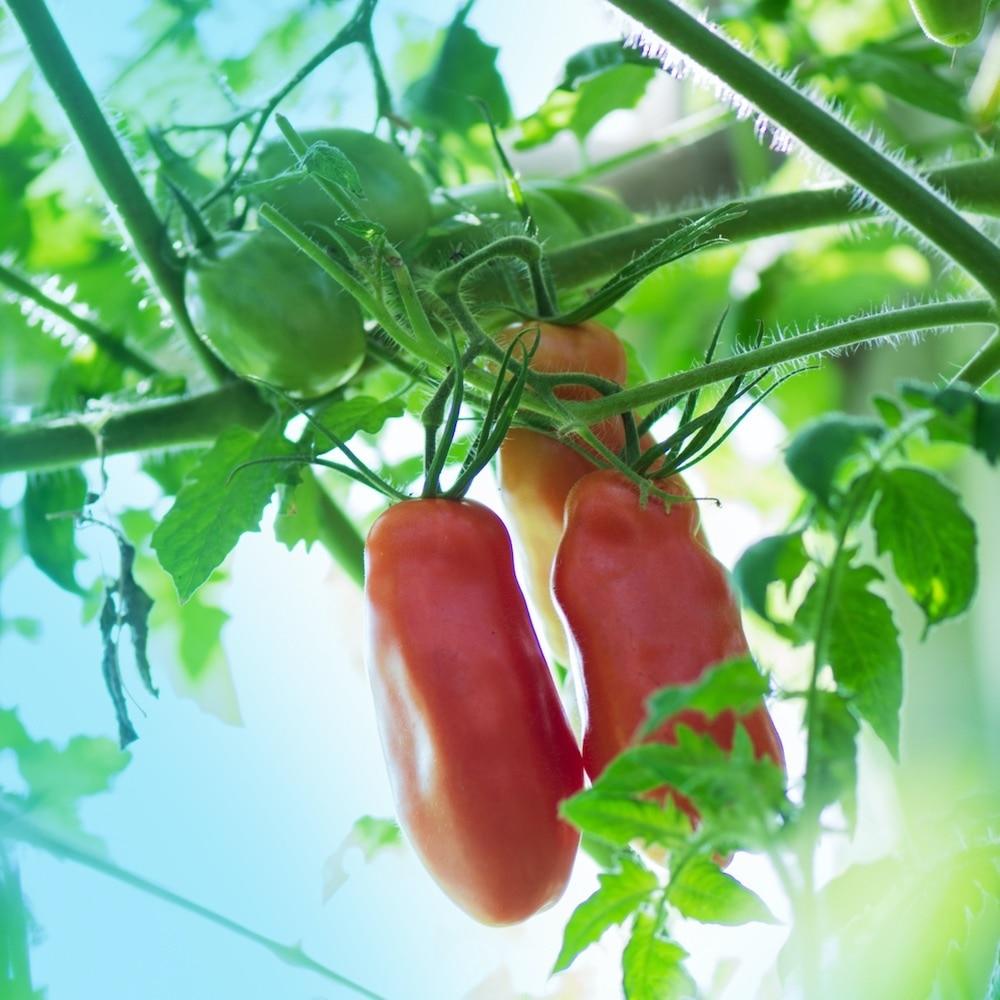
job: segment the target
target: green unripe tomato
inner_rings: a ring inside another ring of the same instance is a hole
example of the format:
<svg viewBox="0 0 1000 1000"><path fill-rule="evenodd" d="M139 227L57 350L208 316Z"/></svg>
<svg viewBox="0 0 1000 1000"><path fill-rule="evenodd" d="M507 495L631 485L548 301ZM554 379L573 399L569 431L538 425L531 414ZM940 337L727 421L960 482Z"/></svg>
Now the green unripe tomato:
<svg viewBox="0 0 1000 1000"><path fill-rule="evenodd" d="M308 398L329 392L350 378L360 368L366 348L361 310L352 297L285 238L271 229L251 232L226 234L217 241L213 253L193 260L185 277L185 297L189 313L202 339L237 375L257 377L292 394Z"/></svg>
<svg viewBox="0 0 1000 1000"><path fill-rule="evenodd" d="M946 46L957 47L969 44L978 37L982 29L988 4L986 0L910 0L913 11L925 34L932 39Z"/></svg>
<svg viewBox="0 0 1000 1000"><path fill-rule="evenodd" d="M429 196L422 180L399 150L369 133L357 130L329 128L304 132L301 136L308 145L322 141L341 150L356 168L364 195L360 206L370 218L384 226L389 240L395 243L404 242L424 232L431 223ZM290 181L267 192L262 199L272 204L292 221L304 229L314 226L332 226L342 214L336 203L309 177ZM258 173L261 178L272 178L294 166L295 157L283 140L269 143L258 156Z"/></svg>
<svg viewBox="0 0 1000 1000"><path fill-rule="evenodd" d="M420 258L431 264L443 264L453 253L467 253L503 235L523 231L520 213L503 187L497 184L474 184L452 189L434 196L433 204L435 230L420 249ZM539 230L539 237L548 248L561 246L582 238L583 234L568 212L546 193L539 190L525 189L525 199ZM466 218L473 215L478 221Z"/></svg>
<svg viewBox="0 0 1000 1000"><path fill-rule="evenodd" d="M544 193L558 203L572 218L585 237L629 226L634 223L633 215L629 208L614 195L601 189L554 180L530 181L529 189Z"/></svg>

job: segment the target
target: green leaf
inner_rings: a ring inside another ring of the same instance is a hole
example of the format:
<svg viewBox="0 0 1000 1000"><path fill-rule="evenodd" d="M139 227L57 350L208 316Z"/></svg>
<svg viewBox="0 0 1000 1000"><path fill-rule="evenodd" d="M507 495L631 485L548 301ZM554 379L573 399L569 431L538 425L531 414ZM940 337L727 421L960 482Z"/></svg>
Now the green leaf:
<svg viewBox="0 0 1000 1000"><path fill-rule="evenodd" d="M521 121L521 137L515 144L516 148L527 149L549 142L561 131L570 130L581 142L611 111L634 108L643 96L656 71L657 61L642 56L637 50L623 46L619 41L591 46L577 53L567 62L562 81L536 112Z"/></svg>
<svg viewBox="0 0 1000 1000"><path fill-rule="evenodd" d="M915 382L902 384L901 395L907 404L917 410L931 411L934 415L926 429L931 440L953 442L968 445L981 453L992 466L1000 462L1000 400L983 396L965 385L953 385L943 389Z"/></svg>
<svg viewBox="0 0 1000 1000"><path fill-rule="evenodd" d="M805 548L802 531L763 538L745 551L733 569L733 579L750 608L763 619L770 622L783 631L787 626L773 617L768 607L767 595L770 585L775 582L782 582L787 596L795 581L799 578L811 561Z"/></svg>
<svg viewBox="0 0 1000 1000"><path fill-rule="evenodd" d="M648 844L660 844L672 848L683 844L691 832L691 820L669 801L664 805L648 800L622 795L606 794L591 788L561 803L560 812L583 832L619 847L625 847L636 839Z"/></svg>
<svg viewBox="0 0 1000 1000"><path fill-rule="evenodd" d="M723 871L716 862L705 856L696 856L680 867L668 886L668 901L685 916L703 923L738 925L750 922L778 923L772 913L759 897L737 880Z"/></svg>
<svg viewBox="0 0 1000 1000"><path fill-rule="evenodd" d="M709 735L695 732L683 724L676 728L676 744L648 743L629 748L612 761L592 786L604 794L626 795L648 791L668 785L692 799L704 817L725 815L737 822L742 818L757 820L762 814L782 808L785 802L783 770L768 759L756 760L750 739L743 726L737 726L732 753L728 753L719 747Z"/></svg>
<svg viewBox="0 0 1000 1000"><path fill-rule="evenodd" d="M627 1000L692 1000L697 996L694 982L681 964L688 954L677 944L660 935L655 917L642 913L636 917L630 938L622 957L624 994Z"/></svg>
<svg viewBox="0 0 1000 1000"><path fill-rule="evenodd" d="M857 742L859 727L844 698L835 693L820 690L816 692L811 727L811 748L814 756L807 797L817 811L839 800L852 829L856 820Z"/></svg>
<svg viewBox="0 0 1000 1000"><path fill-rule="evenodd" d="M647 701L648 716L641 733L648 735L683 710L700 711L711 719L728 709L742 715L759 706L768 689L768 683L749 656L743 656L710 667L696 682L689 685L665 687L655 692Z"/></svg>
<svg viewBox="0 0 1000 1000"><path fill-rule="evenodd" d="M868 455L868 443L879 439L884 432L883 424L871 419L837 413L825 416L809 424L798 433L786 451L786 464L795 479L825 507L830 509L839 473L851 459L856 459Z"/></svg>
<svg viewBox="0 0 1000 1000"><path fill-rule="evenodd" d="M315 441L320 455L334 447L330 439L324 436L320 427L330 431L334 438L346 442L358 432L377 434L388 420L401 416L406 411L402 398L380 400L366 394L348 399L337 400L324 407L315 418L316 425L310 428L309 435L304 441Z"/></svg>
<svg viewBox="0 0 1000 1000"><path fill-rule="evenodd" d="M219 566L245 531L258 531L261 517L282 474L281 463L269 463L250 466L233 475L238 465L259 458L288 456L294 449L282 436L275 420L258 434L236 425L227 429L192 471L167 514L152 536L152 545L162 566L171 576L182 601L187 600L209 577L214 569Z"/></svg>
<svg viewBox="0 0 1000 1000"><path fill-rule="evenodd" d="M62 588L77 595L85 593L75 578L75 567L82 554L75 544L75 516L81 512L87 499L87 484L82 472L77 469L32 474L28 476L23 502L24 549L37 567Z"/></svg>
<svg viewBox="0 0 1000 1000"><path fill-rule="evenodd" d="M130 756L108 739L76 736L60 749L51 741L33 739L24 728L13 709L0 709L0 750L12 749L17 759L18 769L28 788L25 802L35 817L42 815L58 824L64 831L77 833L81 830L76 809L80 799L105 791L130 760Z"/></svg>
<svg viewBox="0 0 1000 1000"><path fill-rule="evenodd" d="M873 83L892 96L921 109L964 125L968 117L963 88L937 74L907 51L872 45L829 61L829 69L850 79L853 84Z"/></svg>
<svg viewBox="0 0 1000 1000"><path fill-rule="evenodd" d="M483 42L477 32L464 23L472 3L465 3L446 31L442 33L440 47L433 65L427 74L411 84L402 96L402 108L405 115L415 123L434 132L448 131L464 134L484 121L482 110L477 101L485 103L494 124L501 129L510 123L512 114L510 101L503 79L496 66L499 49Z"/></svg>
<svg viewBox="0 0 1000 1000"><path fill-rule="evenodd" d="M230 619L229 613L218 607L204 602L200 594L195 594L175 611L175 621L179 629L178 648L181 666L189 679L196 682L203 677L217 655L222 653L221 636L222 628Z"/></svg>
<svg viewBox="0 0 1000 1000"><path fill-rule="evenodd" d="M553 973L566 969L583 950L600 939L607 929L626 920L658 887L656 876L636 861L624 858L618 872L599 874L600 888L576 908L565 928L562 947L553 969Z"/></svg>
<svg viewBox="0 0 1000 1000"><path fill-rule="evenodd" d="M852 706L871 726L893 755L898 757L899 715L902 698L902 660L897 629L891 611L884 598L869 589L871 584L882 580L882 576L874 567L846 565L839 574L829 599L826 650L826 658L833 671L839 687L850 696ZM823 595L826 575L815 582L796 616L796 622L813 636L823 611L819 605Z"/></svg>
<svg viewBox="0 0 1000 1000"><path fill-rule="evenodd" d="M897 576L911 597L923 610L928 627L961 614L969 607L977 586L976 526L963 507L959 495L932 473L918 468L898 467L881 473L878 483L880 494L873 515L879 554L889 552Z"/></svg>

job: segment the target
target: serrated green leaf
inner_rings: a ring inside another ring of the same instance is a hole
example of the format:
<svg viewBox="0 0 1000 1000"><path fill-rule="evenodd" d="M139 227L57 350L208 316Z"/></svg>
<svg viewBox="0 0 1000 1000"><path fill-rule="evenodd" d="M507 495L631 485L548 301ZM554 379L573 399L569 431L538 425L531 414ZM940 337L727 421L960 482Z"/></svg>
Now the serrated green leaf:
<svg viewBox="0 0 1000 1000"><path fill-rule="evenodd" d="M837 693L818 690L815 697L811 726L811 751L814 756L811 761L810 786L807 793L810 803L818 810L834 802L840 802L852 829L856 820L857 751L858 722L851 713L845 700Z"/></svg>
<svg viewBox="0 0 1000 1000"><path fill-rule="evenodd" d="M752 922L777 923L776 919L761 899L736 879L726 873L710 858L698 856L681 866L668 885L668 901L685 916L703 923L737 925Z"/></svg>
<svg viewBox="0 0 1000 1000"><path fill-rule="evenodd" d="M346 442L358 432L377 434L388 420L401 416L405 411L404 401L400 398L381 400L365 395L335 401L324 407L314 418L315 426L310 428L308 441L315 441L318 455L335 447L330 439L325 438L319 427L325 428L338 440Z"/></svg>
<svg viewBox="0 0 1000 1000"><path fill-rule="evenodd" d="M636 839L648 844L659 844L669 847L677 847L685 842L691 831L690 818L669 802L664 805L645 799L633 798L629 796L605 794L591 788L563 802L560 809L561 813L583 832L619 847L625 847Z"/></svg>
<svg viewBox="0 0 1000 1000"><path fill-rule="evenodd" d="M651 733L683 710L700 711L711 719L727 709L743 715L759 706L768 689L768 683L749 656L742 656L711 667L693 684L661 688L647 699L647 719L642 729L643 734Z"/></svg>
<svg viewBox="0 0 1000 1000"><path fill-rule="evenodd" d="M75 567L82 554L75 544L75 515L82 511L87 495L87 485L83 474L77 469L29 474L22 503L23 515L24 549L38 569L65 590L78 595L84 592L75 578Z"/></svg>
<svg viewBox="0 0 1000 1000"><path fill-rule="evenodd" d="M795 479L825 507L830 508L839 472L852 459L858 459L868 454L867 444L878 439L885 433L882 424L875 420L839 413L825 416L809 424L798 433L787 449L785 457L786 464Z"/></svg>
<svg viewBox="0 0 1000 1000"><path fill-rule="evenodd" d="M276 422L272 421L260 434L235 425L227 429L193 469L172 506L152 536L152 545L162 566L171 576L181 600L185 601L204 583L230 552L244 532L259 530L260 519L282 474L281 463L269 463L250 466L233 475L238 466L253 459L286 456L293 452L292 445L282 437Z"/></svg>
<svg viewBox="0 0 1000 1000"><path fill-rule="evenodd" d="M894 756L898 756L899 716L902 699L902 658L897 630L891 611L884 598L869 589L871 584L882 580L881 574L873 567L866 565L846 565L839 574L836 585L828 596L830 603L827 622L826 657L840 687L850 696L852 706L872 727ZM825 577L821 577L812 587L797 614L796 621L804 630L813 634L822 611L820 601L824 593Z"/></svg>
<svg viewBox="0 0 1000 1000"><path fill-rule="evenodd" d="M640 793L667 786L678 790L694 802L703 816L726 815L736 823L741 816L757 820L764 813L782 808L784 801L784 775L782 770L769 759L756 760L750 740L743 726L737 726L732 752L726 753L708 735L695 732L686 725L676 727L676 744L646 743L630 748L613 760L592 786L603 794L624 795Z"/></svg>
<svg viewBox="0 0 1000 1000"><path fill-rule="evenodd" d="M878 482L880 493L873 515L879 554L890 553L897 578L924 613L928 627L965 612L971 602L977 586L976 526L962 505L959 495L932 473L918 468L898 467L881 473Z"/></svg>
<svg viewBox="0 0 1000 1000"><path fill-rule="evenodd" d="M804 544L802 531L764 538L746 550L733 568L733 580L751 609L764 619L780 626L784 624L775 620L768 607L767 595L770 584L776 582L782 583L787 594L809 564L809 557Z"/></svg>
<svg viewBox="0 0 1000 1000"><path fill-rule="evenodd" d="M627 858L622 860L620 871L598 875L600 888L576 908L566 926L561 950L552 971L558 972L568 967L583 950L600 939L609 928L626 920L659 887L656 877L638 862Z"/></svg>
<svg viewBox="0 0 1000 1000"><path fill-rule="evenodd" d="M679 945L661 936L655 917L642 913L636 917L630 938L622 957L624 995L629 1000L693 1000L697 994L694 982L681 964L688 954Z"/></svg>
<svg viewBox="0 0 1000 1000"><path fill-rule="evenodd" d="M934 416L926 427L930 440L947 441L968 445L979 451L992 466L1000 462L1000 400L983 396L968 386L952 385L942 389L921 383L910 382L902 384L901 395L905 402L915 409L934 412Z"/></svg>

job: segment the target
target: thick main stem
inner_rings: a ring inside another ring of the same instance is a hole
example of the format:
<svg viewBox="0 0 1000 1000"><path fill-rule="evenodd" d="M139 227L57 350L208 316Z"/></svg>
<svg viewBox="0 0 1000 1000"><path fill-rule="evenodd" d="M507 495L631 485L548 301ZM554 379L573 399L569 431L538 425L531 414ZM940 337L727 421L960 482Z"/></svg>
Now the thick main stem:
<svg viewBox="0 0 1000 1000"><path fill-rule="evenodd" d="M850 185L740 199L742 214L721 223L713 234L729 242L740 242L817 227L862 222L878 218L875 207L861 198L859 189ZM662 217L567 245L550 252L548 258L556 283L562 287L578 287L614 273L657 240L672 236L698 216L719 206L712 205ZM946 193L963 209L986 215L1000 215L1000 156L954 164L928 173L929 182Z"/></svg>
<svg viewBox="0 0 1000 1000"><path fill-rule="evenodd" d="M186 338L206 369L217 382L227 379L231 375L198 337L189 318L184 301L182 265L170 245L168 235L138 179L43 0L6 0L27 40L35 60L63 109L132 246Z"/></svg>
<svg viewBox="0 0 1000 1000"><path fill-rule="evenodd" d="M273 413L273 409L262 402L255 389L244 383L234 383L205 394L128 407L109 415L67 417L15 425L0 429L0 473L60 468L103 456L145 450L210 444L228 425L239 424L252 428L260 427Z"/></svg>
<svg viewBox="0 0 1000 1000"><path fill-rule="evenodd" d="M751 58L722 36L670 0L611 0L619 9L629 14L702 67L862 188L975 278L996 302L1000 299L1000 249L961 215L940 195L817 102L789 85L773 72Z"/></svg>
<svg viewBox="0 0 1000 1000"><path fill-rule="evenodd" d="M902 333L964 325L997 324L997 312L990 300L969 300L918 306L846 321L808 333L779 340L759 348L588 402L566 404L582 423L591 424L634 408L652 404L730 378L845 347Z"/></svg>

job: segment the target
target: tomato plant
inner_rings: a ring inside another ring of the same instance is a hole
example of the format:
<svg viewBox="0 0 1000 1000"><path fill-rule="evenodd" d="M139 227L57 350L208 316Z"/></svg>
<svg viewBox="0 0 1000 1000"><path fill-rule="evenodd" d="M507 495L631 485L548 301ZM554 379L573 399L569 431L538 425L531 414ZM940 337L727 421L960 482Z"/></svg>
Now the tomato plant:
<svg viewBox="0 0 1000 1000"><path fill-rule="evenodd" d="M996 994L1000 801L996 787L996 465L1000 463L997 22L988 5L913 1L927 42L906 3L735 1L694 13L675 0L613 0L614 24L578 4L462 4L447 24L398 0L242 5L237 32L224 2L101 4L99 31L64 0L4 0L0 40L9 85L0 97L0 659L6 684L0 708L0 995L170 999L177 995L313 996L316 983L370 997L574 994L642 1000L784 996L820 1000L963 1000ZM565 718L552 677L584 700L582 750ZM165 950L142 900L184 911ZM198 920L245 945L230 962ZM118 881L124 892L100 894L87 879Z"/></svg>

